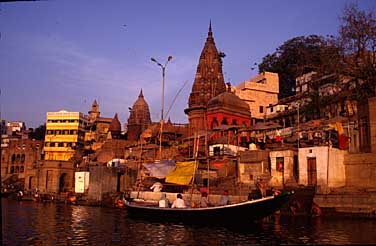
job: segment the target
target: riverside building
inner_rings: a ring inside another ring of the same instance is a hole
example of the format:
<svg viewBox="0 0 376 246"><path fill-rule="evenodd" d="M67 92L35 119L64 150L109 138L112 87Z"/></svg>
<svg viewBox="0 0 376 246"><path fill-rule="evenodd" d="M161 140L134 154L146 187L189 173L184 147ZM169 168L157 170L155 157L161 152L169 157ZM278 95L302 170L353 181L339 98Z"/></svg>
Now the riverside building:
<svg viewBox="0 0 376 246"><path fill-rule="evenodd" d="M85 128L88 124L89 120L88 116L84 115L83 113L77 112L71 112L64 110L56 112L47 112L45 143L45 160L52 160L67 161L74 155L75 149L79 146L83 146L85 133Z"/></svg>

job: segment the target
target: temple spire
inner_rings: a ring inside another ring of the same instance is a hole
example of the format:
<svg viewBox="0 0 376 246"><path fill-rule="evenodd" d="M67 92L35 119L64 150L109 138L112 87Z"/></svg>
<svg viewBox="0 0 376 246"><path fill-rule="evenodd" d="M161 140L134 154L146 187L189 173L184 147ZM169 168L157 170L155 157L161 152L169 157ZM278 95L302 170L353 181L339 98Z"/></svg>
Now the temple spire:
<svg viewBox="0 0 376 246"><path fill-rule="evenodd" d="M141 88L140 92L139 97L143 97L143 92Z"/></svg>
<svg viewBox="0 0 376 246"><path fill-rule="evenodd" d="M210 19L209 25L208 38L206 39L210 40L208 39L213 40L212 28L211 24L211 20Z"/></svg>

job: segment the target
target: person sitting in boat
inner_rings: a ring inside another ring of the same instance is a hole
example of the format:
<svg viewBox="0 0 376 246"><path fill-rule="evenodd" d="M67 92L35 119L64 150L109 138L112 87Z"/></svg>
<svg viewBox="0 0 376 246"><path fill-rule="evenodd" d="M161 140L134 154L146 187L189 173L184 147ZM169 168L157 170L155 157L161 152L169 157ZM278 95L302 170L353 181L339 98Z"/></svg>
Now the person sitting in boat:
<svg viewBox="0 0 376 246"><path fill-rule="evenodd" d="M261 197L260 198L266 197L266 185L263 179L261 178L260 178L257 184L257 186L259 193Z"/></svg>
<svg viewBox="0 0 376 246"><path fill-rule="evenodd" d="M229 195L228 190L225 190L223 194L220 198L219 204L220 206L229 205Z"/></svg>
<svg viewBox="0 0 376 246"><path fill-rule="evenodd" d="M149 188L152 190L154 191L152 192L161 192L161 191L163 187L163 186L160 182L156 182Z"/></svg>
<svg viewBox="0 0 376 246"><path fill-rule="evenodd" d="M207 195L206 191L205 193L204 191L201 196L200 205L201 208L211 207L212 205L208 200Z"/></svg>
<svg viewBox="0 0 376 246"><path fill-rule="evenodd" d="M166 208L170 207L169 206L169 201L166 196L166 193L163 192L161 196L161 199L159 201L159 207Z"/></svg>
<svg viewBox="0 0 376 246"><path fill-rule="evenodd" d="M177 198L173 203L171 207L172 208L186 208L186 205L184 199L183 201L183 196L179 193L178 195L177 193Z"/></svg>

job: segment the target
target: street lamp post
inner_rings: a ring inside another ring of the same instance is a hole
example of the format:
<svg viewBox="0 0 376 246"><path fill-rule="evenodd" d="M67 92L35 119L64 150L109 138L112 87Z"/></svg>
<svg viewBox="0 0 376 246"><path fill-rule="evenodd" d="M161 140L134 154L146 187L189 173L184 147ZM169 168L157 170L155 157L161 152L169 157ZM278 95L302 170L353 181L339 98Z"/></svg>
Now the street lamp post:
<svg viewBox="0 0 376 246"><path fill-rule="evenodd" d="M167 60L163 65L154 58L152 56L151 61L153 62L160 66L162 70L162 98L161 115L161 119L160 123L161 127L160 132L160 144L159 149L160 155L160 159L162 159L162 137L163 133L164 115L164 93L165 75L165 70L168 63L169 62L172 60L172 56L168 56Z"/></svg>
<svg viewBox="0 0 376 246"><path fill-rule="evenodd" d="M298 140L298 149L299 151L300 137L300 113L299 115L300 111L300 102L298 102L297 105L297 118L298 116L297 120L297 124Z"/></svg>

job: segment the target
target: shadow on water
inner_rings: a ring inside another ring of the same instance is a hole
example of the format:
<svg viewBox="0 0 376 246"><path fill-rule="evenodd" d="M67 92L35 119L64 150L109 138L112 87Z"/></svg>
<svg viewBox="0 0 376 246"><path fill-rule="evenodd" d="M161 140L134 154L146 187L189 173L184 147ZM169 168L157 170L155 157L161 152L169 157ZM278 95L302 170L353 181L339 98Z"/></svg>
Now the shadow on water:
<svg viewBox="0 0 376 246"><path fill-rule="evenodd" d="M128 216L126 210L109 208L64 205L66 204L24 202L10 201L2 199L3 245L182 245L215 245L294 244L370 244L376 242L376 221L372 220L365 221L361 220L281 216L271 216L256 223L239 224L235 223L226 224L204 223L199 225L195 224L185 224L177 222L167 222L152 220L135 219Z"/></svg>

